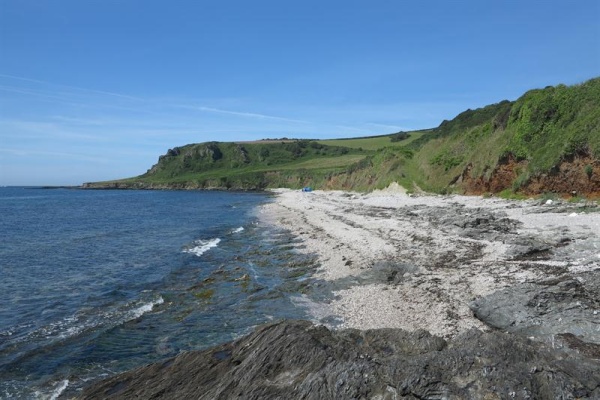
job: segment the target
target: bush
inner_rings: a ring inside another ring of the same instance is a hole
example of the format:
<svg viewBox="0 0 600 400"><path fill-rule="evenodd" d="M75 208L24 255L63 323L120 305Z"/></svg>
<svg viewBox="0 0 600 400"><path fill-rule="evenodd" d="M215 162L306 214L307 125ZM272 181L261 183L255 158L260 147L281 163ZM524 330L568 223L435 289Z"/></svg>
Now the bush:
<svg viewBox="0 0 600 400"><path fill-rule="evenodd" d="M443 151L434 157L430 160L430 164L434 165L443 166L445 171L446 171L461 164L464 160L464 155L455 155L451 154L447 151Z"/></svg>
<svg viewBox="0 0 600 400"><path fill-rule="evenodd" d="M584 167L584 171L589 179L590 179L593 173L593 169L592 165L589 165L589 164Z"/></svg>
<svg viewBox="0 0 600 400"><path fill-rule="evenodd" d="M400 132L390 135L391 141L392 142L397 142L408 139L410 136L410 134L405 132Z"/></svg>
<svg viewBox="0 0 600 400"><path fill-rule="evenodd" d="M525 171L520 174L519 175L513 182L512 185L512 190L517 191L521 188L529 181L530 177L529 171Z"/></svg>

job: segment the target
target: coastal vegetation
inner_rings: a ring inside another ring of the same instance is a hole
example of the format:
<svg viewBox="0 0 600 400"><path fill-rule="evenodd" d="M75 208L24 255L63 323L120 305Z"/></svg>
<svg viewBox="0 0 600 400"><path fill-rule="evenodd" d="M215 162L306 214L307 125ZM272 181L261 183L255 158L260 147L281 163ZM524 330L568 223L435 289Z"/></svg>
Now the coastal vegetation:
<svg viewBox="0 0 600 400"><path fill-rule="evenodd" d="M383 188L396 181L410 191L419 189L441 193L455 192L480 194L494 193L530 195L547 192L600 196L600 77L580 84L571 86L559 85L529 91L515 101L506 100L477 109L464 111L451 120L445 120L436 128L410 132L399 132L371 137L325 140L281 139L250 142L212 142L186 145L168 150L150 170L137 177L114 181L83 184L90 188L169 188L258 190L277 187L299 188L310 185L317 188L365 191Z"/></svg>

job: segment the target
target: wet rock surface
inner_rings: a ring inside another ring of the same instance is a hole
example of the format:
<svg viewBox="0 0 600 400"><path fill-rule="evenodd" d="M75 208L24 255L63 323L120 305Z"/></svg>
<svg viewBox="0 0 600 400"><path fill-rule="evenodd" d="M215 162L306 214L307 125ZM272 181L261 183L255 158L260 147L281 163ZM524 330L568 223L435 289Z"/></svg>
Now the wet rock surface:
<svg viewBox="0 0 600 400"><path fill-rule="evenodd" d="M496 331L484 333L473 329L448 342L425 331L407 332L399 329L353 330L332 331L305 321L287 321L260 327L253 333L239 340L203 351L184 353L174 358L113 377L86 389L80 399L190 399L227 399L232 398L255 399L297 398L312 399L502 399L600 398L600 363L596 360L566 354L525 338Z"/></svg>

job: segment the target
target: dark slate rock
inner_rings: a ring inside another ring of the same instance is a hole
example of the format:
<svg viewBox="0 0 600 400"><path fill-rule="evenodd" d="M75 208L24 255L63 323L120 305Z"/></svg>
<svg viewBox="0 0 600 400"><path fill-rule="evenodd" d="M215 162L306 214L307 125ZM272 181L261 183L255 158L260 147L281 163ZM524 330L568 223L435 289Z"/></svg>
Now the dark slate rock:
<svg viewBox="0 0 600 400"><path fill-rule="evenodd" d="M554 340L553 336L561 334L571 334L583 341L600 345L600 271L594 271L574 277L565 276L561 278L554 278L538 284L528 283L513 286L476 300L470 305L476 317L492 327L508 332L517 333L527 336L532 336L539 340L550 342Z"/></svg>
<svg viewBox="0 0 600 400"><path fill-rule="evenodd" d="M332 331L305 321L286 321L260 327L253 333L239 340L203 351L184 353L172 359L118 375L88 387L81 395L81 399L231 399L462 399L537 398L542 399L567 398L598 398L600 394L600 362L574 355L568 357L525 338L497 331L488 333L472 330L449 342L423 331L409 332L393 329Z"/></svg>

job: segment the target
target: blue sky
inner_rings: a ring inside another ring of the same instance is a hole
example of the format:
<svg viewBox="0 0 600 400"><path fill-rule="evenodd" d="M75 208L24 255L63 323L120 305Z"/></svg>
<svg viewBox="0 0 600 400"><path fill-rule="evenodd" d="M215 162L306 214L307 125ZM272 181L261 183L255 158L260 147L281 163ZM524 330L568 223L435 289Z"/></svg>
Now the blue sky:
<svg viewBox="0 0 600 400"><path fill-rule="evenodd" d="M561 83L575 84L600 75L600 2L596 0L417 1L387 0L218 1L156 0L0 0L0 185L64 185L134 176L146 172L168 148L195 142L247 140L286 137L319 138L354 137L433 127L467 109L518 97L527 90Z"/></svg>

